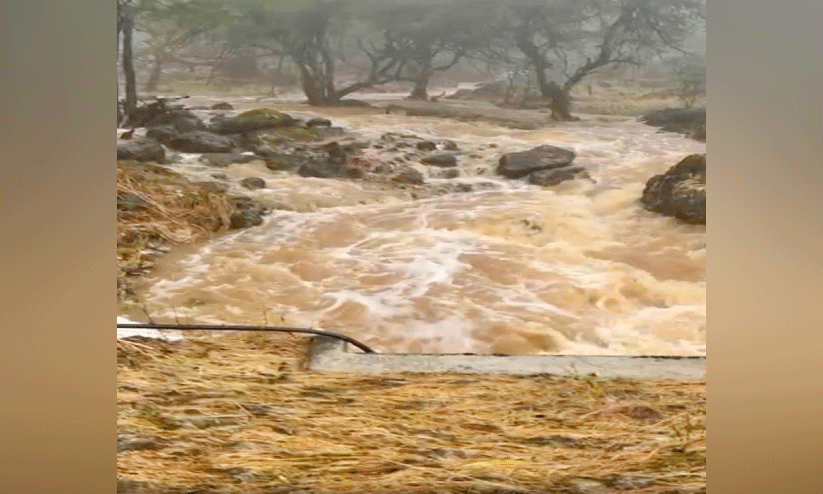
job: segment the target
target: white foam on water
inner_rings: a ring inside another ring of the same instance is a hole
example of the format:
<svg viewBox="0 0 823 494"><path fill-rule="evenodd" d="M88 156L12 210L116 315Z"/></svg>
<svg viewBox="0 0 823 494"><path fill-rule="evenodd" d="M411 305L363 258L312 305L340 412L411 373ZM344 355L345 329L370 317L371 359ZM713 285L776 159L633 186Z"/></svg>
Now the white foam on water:
<svg viewBox="0 0 823 494"><path fill-rule="evenodd" d="M591 119L535 130L514 130L481 122L459 122L436 118L357 114L330 117L335 124L356 131L359 139L375 139L388 132L454 140L463 151L458 165L464 175L457 179L428 179L432 183L495 183L495 189L406 202L373 194L354 182L304 178L269 170L257 165L232 165L227 173L256 174L267 181L267 189L242 192L257 199L287 204L294 211L276 210L260 226L223 236L172 265L161 266L165 277L153 281L143 297L157 312L204 322L248 322L267 310L285 315L288 320L343 331L384 351L481 352L503 350L523 353L695 355L705 351L705 230L643 211L638 202L645 181L694 152L705 152L705 144L668 134L626 118ZM493 175L501 153L530 149L544 143L573 149L597 183L575 180L547 190ZM215 170L198 164L193 154L178 170L206 174ZM325 115L302 109L291 113L305 118ZM187 306L193 296L204 302Z"/></svg>

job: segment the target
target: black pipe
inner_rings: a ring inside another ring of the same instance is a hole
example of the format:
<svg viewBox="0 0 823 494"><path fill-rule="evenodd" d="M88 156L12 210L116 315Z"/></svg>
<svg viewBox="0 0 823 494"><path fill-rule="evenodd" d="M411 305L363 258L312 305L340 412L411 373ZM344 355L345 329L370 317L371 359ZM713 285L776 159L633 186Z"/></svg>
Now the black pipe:
<svg viewBox="0 0 823 494"><path fill-rule="evenodd" d="M126 329L159 329L182 330L225 331L279 332L299 333L312 334L343 340L359 348L365 353L377 353L364 344L359 342L348 336L342 334L309 328L276 327L258 326L228 325L179 324L131 323L118 323L116 327Z"/></svg>

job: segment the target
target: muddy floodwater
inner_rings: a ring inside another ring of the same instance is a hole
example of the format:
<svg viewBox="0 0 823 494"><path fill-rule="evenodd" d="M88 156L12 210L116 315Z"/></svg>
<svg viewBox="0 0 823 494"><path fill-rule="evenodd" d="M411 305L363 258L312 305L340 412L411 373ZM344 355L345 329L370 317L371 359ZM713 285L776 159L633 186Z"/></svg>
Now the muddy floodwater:
<svg viewBox="0 0 823 494"><path fill-rule="evenodd" d="M241 192L275 207L263 225L223 236L207 244L179 250L163 259L141 288L140 296L156 318L186 322L252 324L282 322L345 332L382 352L546 354L612 354L705 355L706 327L706 229L644 211L637 202L646 181L691 153L705 153L706 145L676 134L659 132L630 118L583 115L580 122L553 124L534 130L518 130L489 123L388 114L356 108L312 109L298 102L260 103L251 98L222 98L241 110L269 105L300 117L324 116L361 141L375 141L388 131L456 142L460 150L457 178L437 178L442 169L415 164L431 183L472 183L474 191L412 200L358 181L298 177L292 173L270 171L259 161L218 170L196 164L190 156L172 167L206 179L217 171L233 178L262 177L267 188ZM586 166L593 180L573 180L548 189L494 175L500 154L529 149L544 143L574 149L577 165ZM381 149L364 149L363 159L380 159Z"/></svg>

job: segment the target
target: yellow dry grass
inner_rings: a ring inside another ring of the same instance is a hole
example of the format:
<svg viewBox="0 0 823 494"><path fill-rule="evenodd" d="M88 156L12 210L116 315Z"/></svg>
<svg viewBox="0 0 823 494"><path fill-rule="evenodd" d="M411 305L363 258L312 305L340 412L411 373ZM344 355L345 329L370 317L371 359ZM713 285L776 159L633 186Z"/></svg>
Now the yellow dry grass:
<svg viewBox="0 0 823 494"><path fill-rule="evenodd" d="M117 224L118 301L128 298L128 276L137 274L151 268L153 254L146 248L152 246L189 244L205 240L228 230L234 208L226 196L190 182L166 168L151 164L119 162L117 166L117 184L118 202L129 203L135 207L118 207Z"/></svg>
<svg viewBox="0 0 823 494"><path fill-rule="evenodd" d="M118 477L124 485L154 485L157 492L271 493L276 492L359 493L406 492L524 493L529 492L603 492L684 493L705 492L705 382L606 380L583 377L576 378L461 375L332 375L307 372L300 365L306 339L287 335L193 334L186 341L173 343L120 341L118 345L118 434L140 438L152 447L118 454ZM601 490L585 491L581 479L594 479Z"/></svg>

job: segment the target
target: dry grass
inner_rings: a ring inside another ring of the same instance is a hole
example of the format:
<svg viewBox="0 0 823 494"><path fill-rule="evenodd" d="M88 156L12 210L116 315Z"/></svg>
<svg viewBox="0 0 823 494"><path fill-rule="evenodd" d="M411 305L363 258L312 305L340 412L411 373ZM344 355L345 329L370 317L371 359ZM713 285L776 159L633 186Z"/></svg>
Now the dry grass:
<svg viewBox="0 0 823 494"><path fill-rule="evenodd" d="M119 162L117 166L117 185L118 201L117 224L118 296L122 299L127 285L126 276L143 273L151 267L153 257L166 245L188 244L205 240L228 230L234 208L225 195L216 193L196 184L192 184L179 175L157 165Z"/></svg>
<svg viewBox="0 0 823 494"><path fill-rule="evenodd" d="M144 448L118 454L118 478L124 481L145 482L158 486L154 492L304 492L469 492L617 492L623 490L650 493L705 492L705 382L612 380L468 375L334 375L307 373L301 366L305 338L285 335L194 335L184 342L120 342L118 349L118 431L143 440ZM579 479L595 479L600 491L585 491Z"/></svg>

